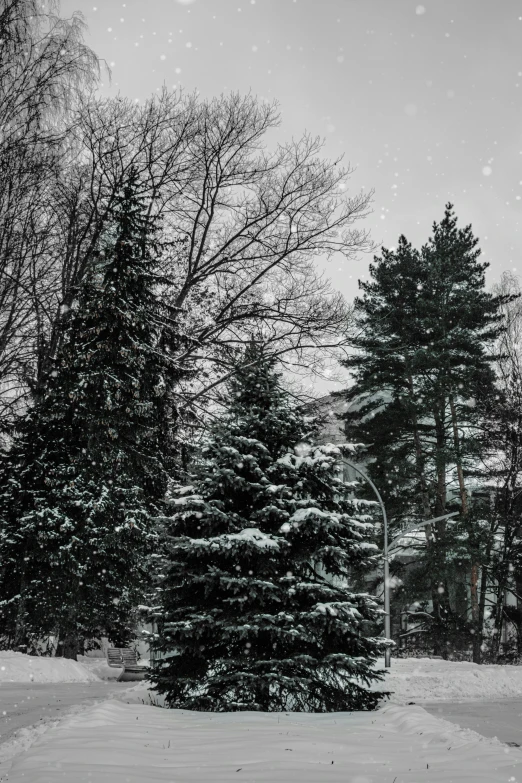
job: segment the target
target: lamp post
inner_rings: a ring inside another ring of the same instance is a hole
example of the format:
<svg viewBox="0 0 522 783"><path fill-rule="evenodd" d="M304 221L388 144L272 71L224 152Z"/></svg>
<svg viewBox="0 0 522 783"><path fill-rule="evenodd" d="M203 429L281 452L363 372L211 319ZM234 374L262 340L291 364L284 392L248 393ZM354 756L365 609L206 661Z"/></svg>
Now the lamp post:
<svg viewBox="0 0 522 783"><path fill-rule="evenodd" d="M378 500L382 512L384 541L383 549L384 569L384 573L383 577L384 583L385 638L391 640L390 592L389 581L389 557L388 534L388 522L384 503L378 489L368 475L351 462L343 458L343 463L350 467L365 479L366 482L370 485ZM461 512L452 512L452 513L417 523L403 530L400 535L395 538L392 544L402 536L411 531L428 524L458 515ZM388 646L385 651L385 667L390 669L391 663L391 651Z"/></svg>
<svg viewBox="0 0 522 783"><path fill-rule="evenodd" d="M383 520L384 546L383 545L384 573L383 577L384 583L385 638L391 640L390 596L389 585L389 570L388 547L388 524L386 512L383 500L378 490L372 480L358 467L343 457L343 462L349 466L364 478L371 487L377 498L381 509ZM390 669L391 661L391 651L388 646L385 651L385 667Z"/></svg>

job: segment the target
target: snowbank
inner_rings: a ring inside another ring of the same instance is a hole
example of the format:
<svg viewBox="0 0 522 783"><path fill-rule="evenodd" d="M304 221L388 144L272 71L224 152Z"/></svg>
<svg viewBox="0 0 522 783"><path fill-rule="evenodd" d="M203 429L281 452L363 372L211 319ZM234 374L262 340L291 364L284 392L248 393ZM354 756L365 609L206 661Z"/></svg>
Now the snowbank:
<svg viewBox="0 0 522 783"><path fill-rule="evenodd" d="M147 706L166 707L164 696L161 695L153 691L147 681L140 681L135 686L131 686L116 697L127 704L142 704Z"/></svg>
<svg viewBox="0 0 522 783"><path fill-rule="evenodd" d="M405 705L411 702L417 703L448 700L458 701L471 700L481 700L522 697L522 666L480 665L464 662L453 662L436 659L422 658L412 659L392 659L391 668L386 670L382 658L375 667L386 672L384 682L376 683L371 687L374 691L391 691L390 703ZM164 698L150 690L147 682L141 682L124 692L121 697L127 703L164 706Z"/></svg>
<svg viewBox="0 0 522 783"><path fill-rule="evenodd" d="M393 692L389 700L396 703L405 704L412 701L416 702L444 700L465 700L522 697L522 666L498 665L480 665L464 662L455 662L426 658L392 659L391 668L387 671L385 681L373 686L373 690L384 690ZM375 667L384 670L384 659Z"/></svg>
<svg viewBox="0 0 522 783"><path fill-rule="evenodd" d="M261 783L316 783L323 780L332 783L419 783L504 783L522 781L522 754L503 745L496 740L488 740L469 730L462 730L425 712L422 708L388 705L376 712L342 713L323 715L249 712L220 714L188 712L108 701L66 719L35 741L31 748L14 759L9 775L9 783L76 783L83 781L102 783L171 783L175 780L187 783L228 783L232 780Z"/></svg>
<svg viewBox="0 0 522 783"><path fill-rule="evenodd" d="M374 684L373 689L392 691L391 702L399 704L424 701L490 699L522 697L522 666L496 665L480 666L472 663L447 661L425 658L413 659L392 659L391 669L387 670L384 683ZM33 682L37 683L68 682L85 682L117 679L123 669L108 666L105 659L81 656L77 662L61 658L30 656L21 653L8 651L0 653L0 682ZM161 697L149 692L147 683L140 683L127 691L130 700L140 704L163 703ZM375 668L384 670L384 660L380 660Z"/></svg>
<svg viewBox="0 0 522 783"><path fill-rule="evenodd" d="M109 666L105 657L91 657L82 655L78 655L78 662L90 672L94 674L98 679L105 680L117 680L124 668L122 667Z"/></svg>
<svg viewBox="0 0 522 783"><path fill-rule="evenodd" d="M61 682L65 683L72 682L82 682L99 681L99 677L94 672L90 671L79 663L68 659L34 656L12 651L0 651L0 687L2 682L12 682L21 683L25 682L46 683Z"/></svg>

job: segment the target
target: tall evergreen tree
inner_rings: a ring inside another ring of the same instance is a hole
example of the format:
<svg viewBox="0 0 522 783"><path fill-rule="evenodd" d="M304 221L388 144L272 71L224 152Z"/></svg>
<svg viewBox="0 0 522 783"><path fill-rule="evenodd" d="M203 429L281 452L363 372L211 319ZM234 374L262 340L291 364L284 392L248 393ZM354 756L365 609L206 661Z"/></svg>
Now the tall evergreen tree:
<svg viewBox="0 0 522 783"><path fill-rule="evenodd" d="M448 489L454 487L464 519L469 516L468 480L481 450L478 430L481 415L474 401L495 394L492 347L502 327L499 309L504 300L485 291L485 272L489 264L479 262L480 251L470 225L460 230L451 204L447 204L442 222L433 224L433 237L418 251L401 235L396 252L384 249L371 266L371 281L359 283L364 295L355 301L360 329L352 344L358 351L344 364L353 372L355 383L345 396L356 404L346 416L347 437L367 444L370 473L381 489L391 515L400 520L427 519L447 513ZM444 521L426 529L430 565L425 571L431 582L428 592L433 603L435 639L439 652L445 654L445 634L452 611L449 602L447 576L452 567L451 537ZM477 564L472 564L470 577L473 617L477 620Z"/></svg>
<svg viewBox="0 0 522 783"><path fill-rule="evenodd" d="M342 451L334 446L311 447L308 454L300 454L299 444L310 434L310 424L290 402L271 359L266 358L261 347L253 343L247 349L236 376L230 385L230 405L225 416L213 427L199 472L191 486L176 489L172 515L167 519L169 559L162 586L162 608L155 647L162 654L150 676L171 707L202 710L327 711L374 708L380 698L366 687L380 677L371 667L386 642L371 635L382 614L370 595L354 592L349 583L358 569L376 566L375 546L366 540L372 528L367 503L352 498L353 487L344 484L337 473Z"/></svg>
<svg viewBox="0 0 522 783"><path fill-rule="evenodd" d="M153 515L166 489L165 401L163 393L170 364L157 347L165 325L163 312L154 290L158 284L155 228L137 194L138 182L134 172L123 188L113 212L113 233L104 240L69 312L64 315L66 338L43 394L23 424L20 435L2 465L3 490L0 500L0 540L2 632L7 642L28 643L46 634L59 634L67 657L76 657L82 639L107 635L117 643L124 643L132 631L131 610L140 595L145 578L144 557L154 543Z"/></svg>

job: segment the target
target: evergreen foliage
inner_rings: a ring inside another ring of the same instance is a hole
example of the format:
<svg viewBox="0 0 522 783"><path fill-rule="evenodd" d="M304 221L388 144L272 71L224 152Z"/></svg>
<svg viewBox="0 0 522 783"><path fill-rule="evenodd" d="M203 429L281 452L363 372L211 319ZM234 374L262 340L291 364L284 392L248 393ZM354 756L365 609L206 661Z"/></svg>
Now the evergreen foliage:
<svg viewBox="0 0 522 783"><path fill-rule="evenodd" d="M169 557L161 589L161 606L155 649L162 657L155 661L151 675L157 691L166 695L170 707L201 710L329 711L374 708L380 698L366 687L379 676L371 667L386 642L371 635L383 615L370 595L354 592L349 583L356 570L379 567L375 546L367 541L373 526L368 511L373 504L352 498L353 486L344 484L339 476L340 449L331 445L300 449L310 432L310 422L291 404L271 359L252 341L230 387L230 404L225 416L213 427L200 469L191 486L178 487L172 500L172 515L165 519Z"/></svg>
<svg viewBox="0 0 522 783"><path fill-rule="evenodd" d="M58 634L64 645L64 654L74 658L83 640L108 635L116 644L122 644L133 634L131 611L142 591L145 576L143 559L155 540L152 517L166 489L165 376L171 367L157 347L164 324L162 310L154 290L160 281L155 271L158 253L154 226L137 194L138 180L132 173L113 209L113 237L106 236L82 285L72 309L64 315L65 339L44 392L21 426L21 432L1 466L4 489L0 497L1 529L0 549L2 610L4 641L27 644L47 634Z"/></svg>
<svg viewBox="0 0 522 783"><path fill-rule="evenodd" d="M449 601L448 576L466 560L469 567L473 557L470 527L469 482L481 453L481 411L476 401L495 397L494 343L502 329L500 309L507 298L485 291L485 272L489 264L479 262L480 251L470 225L460 230L451 204L447 204L442 222L433 224L433 235L419 252L401 235L396 251L384 249L370 267L371 280L359 283L363 294L355 301L359 330L352 343L357 352L343 364L353 372L355 383L344 395L352 404L345 417L347 439L365 443L369 474L380 488L390 516L398 523L427 520L461 508L469 531L455 528L456 536L443 521L428 529L428 546L423 551L428 560L421 568L428 578L423 597L433 601L433 639L439 653L445 653L445 643L455 627L463 627ZM471 543L469 552L462 545L462 535ZM447 503L453 489L453 502Z"/></svg>
<svg viewBox="0 0 522 783"><path fill-rule="evenodd" d="M474 422L474 400L495 393L491 346L501 329L499 309L503 299L485 291L485 274L488 264L477 262L480 252L470 226L458 230L452 206L448 203L443 221L433 226L433 237L420 253L401 235L396 251L382 249L382 258L375 257L370 269L371 281L359 283L364 295L356 300L359 331L352 343L358 352L343 363L354 373L355 384L342 395L355 403L346 416L348 431L353 438L368 445L367 455L378 459L370 468L387 497L390 512L400 514L417 499L417 511L422 514L423 476L427 477L430 512L443 511L445 499L437 482L448 466L471 463L479 445L470 427L456 454L448 398L453 397L459 426ZM400 487L400 497L394 502Z"/></svg>

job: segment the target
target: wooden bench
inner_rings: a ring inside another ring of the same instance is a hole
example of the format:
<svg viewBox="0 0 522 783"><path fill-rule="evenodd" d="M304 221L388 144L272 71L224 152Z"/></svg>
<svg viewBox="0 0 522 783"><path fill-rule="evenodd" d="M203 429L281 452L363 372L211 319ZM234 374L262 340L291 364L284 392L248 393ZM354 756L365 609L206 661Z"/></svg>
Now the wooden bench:
<svg viewBox="0 0 522 783"><path fill-rule="evenodd" d="M108 648L107 653L107 662L110 667L124 668L117 681L122 681L143 680L149 667L138 664L136 651L130 648Z"/></svg>

